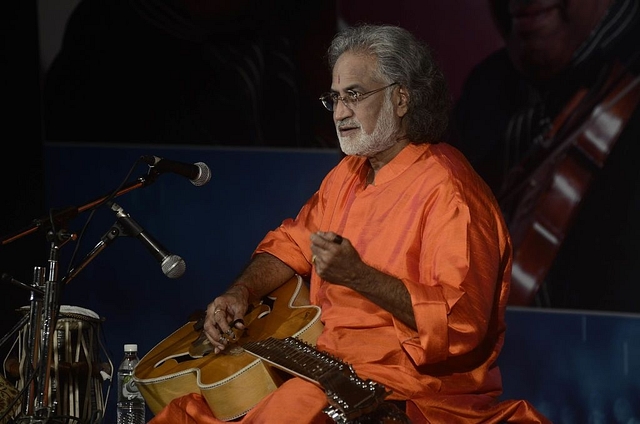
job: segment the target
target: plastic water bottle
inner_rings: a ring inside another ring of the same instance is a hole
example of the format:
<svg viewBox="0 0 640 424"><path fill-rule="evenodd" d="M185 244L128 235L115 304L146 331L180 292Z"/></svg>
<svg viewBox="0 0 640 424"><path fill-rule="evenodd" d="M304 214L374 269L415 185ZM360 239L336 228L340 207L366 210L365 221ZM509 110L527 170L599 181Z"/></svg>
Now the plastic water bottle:
<svg viewBox="0 0 640 424"><path fill-rule="evenodd" d="M137 387L133 378L133 371L139 360L137 353L137 344L124 344L124 357L118 368L118 391L117 414L117 424L145 424L145 418L146 406L144 398Z"/></svg>

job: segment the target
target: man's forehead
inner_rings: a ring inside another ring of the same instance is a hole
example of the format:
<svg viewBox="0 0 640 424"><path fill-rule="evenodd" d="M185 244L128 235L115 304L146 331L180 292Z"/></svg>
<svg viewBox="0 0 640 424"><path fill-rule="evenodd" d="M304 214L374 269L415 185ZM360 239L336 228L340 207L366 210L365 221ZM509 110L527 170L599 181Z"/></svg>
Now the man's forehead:
<svg viewBox="0 0 640 424"><path fill-rule="evenodd" d="M336 84L342 84L365 83L372 80L375 70L375 58L369 55L345 53L338 60L333 70L333 82Z"/></svg>

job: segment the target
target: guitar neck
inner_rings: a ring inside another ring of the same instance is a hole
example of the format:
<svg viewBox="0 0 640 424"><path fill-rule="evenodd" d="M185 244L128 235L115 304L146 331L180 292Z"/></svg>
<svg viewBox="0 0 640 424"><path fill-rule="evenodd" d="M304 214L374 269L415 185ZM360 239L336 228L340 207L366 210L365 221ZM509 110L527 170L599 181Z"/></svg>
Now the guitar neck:
<svg viewBox="0 0 640 424"><path fill-rule="evenodd" d="M265 340L250 342L243 345L244 350L286 372L298 376L319 386L324 389L330 406L323 411L338 423L344 423L351 422L358 417L374 412L377 408L390 393L381 385L370 380L363 380L358 377L352 368L342 361L294 337L288 337L284 339L278 339L271 337Z"/></svg>
<svg viewBox="0 0 640 424"><path fill-rule="evenodd" d="M242 346L245 350L254 355L291 374L296 375L320 386L324 375L328 373L342 372L348 369L347 365L338 359L334 358L327 354L316 349L310 345L296 338L290 337L283 339L278 339L271 337L265 340L246 343Z"/></svg>

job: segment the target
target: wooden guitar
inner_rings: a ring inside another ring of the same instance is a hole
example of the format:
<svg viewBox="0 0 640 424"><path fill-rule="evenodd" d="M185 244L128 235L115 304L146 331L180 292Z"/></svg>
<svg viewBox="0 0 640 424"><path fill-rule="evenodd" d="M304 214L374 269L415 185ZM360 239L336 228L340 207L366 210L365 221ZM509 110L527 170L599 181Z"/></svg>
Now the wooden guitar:
<svg viewBox="0 0 640 424"><path fill-rule="evenodd" d="M244 349L282 370L312 382L325 390L329 405L322 411L338 424L390 424L395 423L410 424L410 420L405 413L393 404L383 401L391 392L387 391L384 386L371 380L362 380L349 365L339 359L319 350L295 337L288 337L282 340L270 337L268 340L251 342L244 345Z"/></svg>
<svg viewBox="0 0 640 424"><path fill-rule="evenodd" d="M309 305L309 291L301 277L296 276L254 306L245 317L246 331L236 334L237 341L219 354L213 354L197 320L190 321L156 346L140 360L134 371L134 378L150 409L156 414L175 398L191 393L202 393L215 416L224 421L230 421L243 415L293 374L319 386L325 391L329 405L323 412L339 424L351 424L410 423L405 413L393 404L383 401L390 393L381 385L373 381L360 379L349 365L315 348L315 342L323 328L318 307Z"/></svg>
<svg viewBox="0 0 640 424"><path fill-rule="evenodd" d="M174 399L190 393L200 393L206 400L215 416L221 420L228 421L242 416L264 397L276 389L287 377L277 369L246 351L243 347L247 343L275 337L282 339L293 336L313 346L322 330L319 307L310 305L308 288L300 276L296 276L256 304L244 318L246 329L238 334L237 341L219 354L209 354L209 344L197 325L197 320L188 322L154 347L141 359L134 371L134 378L151 411L156 414Z"/></svg>

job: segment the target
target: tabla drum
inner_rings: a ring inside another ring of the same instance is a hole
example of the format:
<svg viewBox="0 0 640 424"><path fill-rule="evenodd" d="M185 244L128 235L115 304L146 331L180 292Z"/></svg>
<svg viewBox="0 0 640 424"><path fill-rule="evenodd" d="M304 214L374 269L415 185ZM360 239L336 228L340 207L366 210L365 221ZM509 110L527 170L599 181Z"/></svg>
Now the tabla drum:
<svg viewBox="0 0 640 424"><path fill-rule="evenodd" d="M9 424L12 414L16 414L19 410L18 405L15 404L15 399L18 395L18 391L4 376L0 374L0 424Z"/></svg>
<svg viewBox="0 0 640 424"><path fill-rule="evenodd" d="M106 406L106 395L108 391L106 380L111 380L113 373L113 366L101 338L101 325L104 320L97 314L91 310L76 306L61 305L51 343L50 380L48 386L48 404L51 408L51 415L71 424L95 424L102 423ZM20 374L17 384L18 390L25 386L24 367L29 357L27 350L30 324L28 322L18 335L18 351ZM19 309L27 315L30 310L28 306Z"/></svg>

